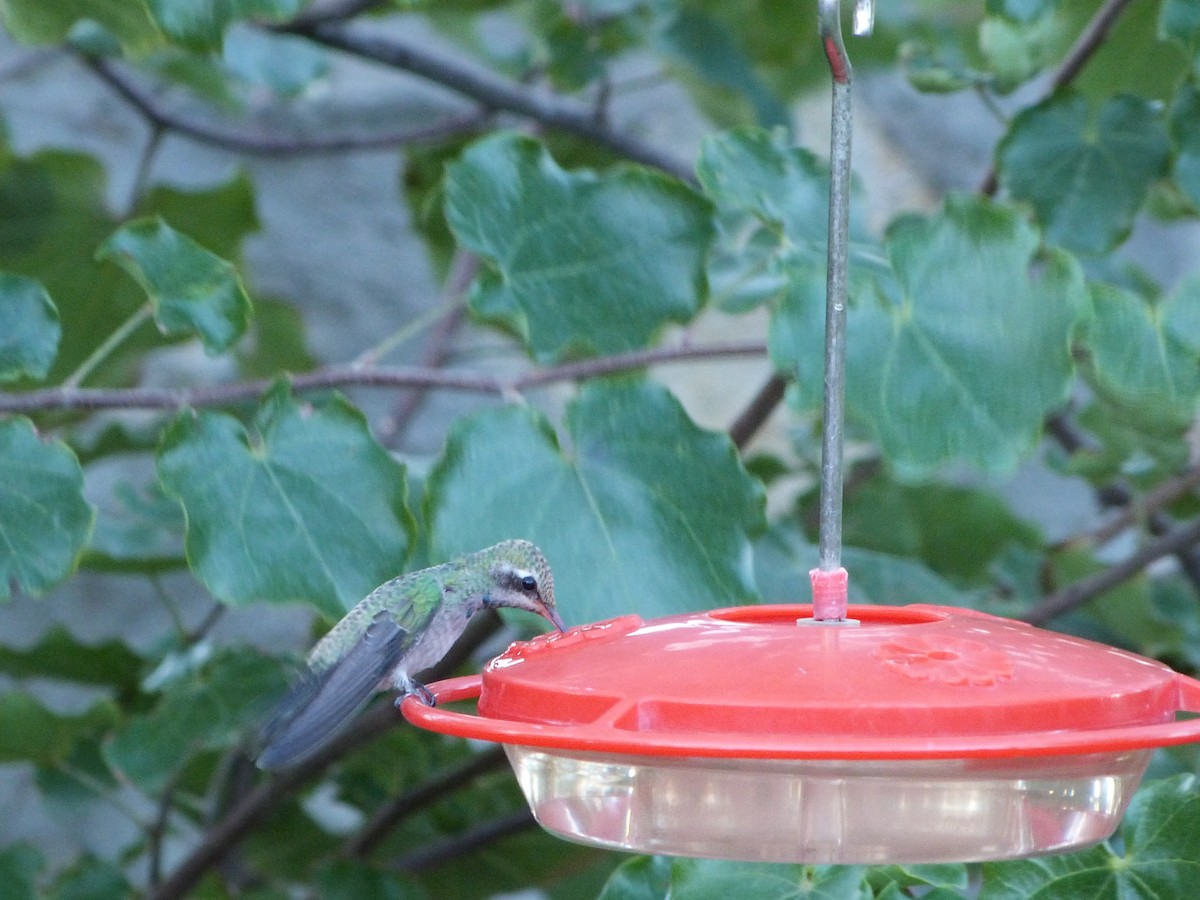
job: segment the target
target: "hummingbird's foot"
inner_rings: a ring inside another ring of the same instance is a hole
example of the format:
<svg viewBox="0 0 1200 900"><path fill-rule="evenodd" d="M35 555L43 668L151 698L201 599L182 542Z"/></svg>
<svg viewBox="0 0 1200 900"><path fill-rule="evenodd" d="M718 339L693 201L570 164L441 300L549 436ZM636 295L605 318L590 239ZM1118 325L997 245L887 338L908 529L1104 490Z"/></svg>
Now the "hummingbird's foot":
<svg viewBox="0 0 1200 900"><path fill-rule="evenodd" d="M398 698L395 702L397 709L408 694L416 694L421 701L426 705L430 707L436 707L436 697L425 685L419 682L410 680L405 687L405 693Z"/></svg>

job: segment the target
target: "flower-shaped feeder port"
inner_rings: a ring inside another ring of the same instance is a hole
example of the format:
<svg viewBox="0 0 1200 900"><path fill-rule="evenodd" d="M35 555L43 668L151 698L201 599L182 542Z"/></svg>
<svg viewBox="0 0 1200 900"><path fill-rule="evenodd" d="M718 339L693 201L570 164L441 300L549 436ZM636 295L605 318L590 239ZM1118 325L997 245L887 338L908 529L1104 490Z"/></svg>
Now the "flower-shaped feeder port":
<svg viewBox="0 0 1200 900"><path fill-rule="evenodd" d="M748 860L835 863L928 862L1014 858L1065 850L1105 839L1114 831L1155 747L1200 741L1200 719L1177 719L1177 712L1200 709L1200 683L1134 654L985 614L934 606L850 607L857 626L797 627L811 616L810 605L740 607L647 621L631 615L514 644L479 675L432 684L440 705L431 709L410 696L401 707L408 720L429 730L503 743L525 796L542 827L571 840L625 850ZM477 698L476 713L454 712L443 704Z"/></svg>

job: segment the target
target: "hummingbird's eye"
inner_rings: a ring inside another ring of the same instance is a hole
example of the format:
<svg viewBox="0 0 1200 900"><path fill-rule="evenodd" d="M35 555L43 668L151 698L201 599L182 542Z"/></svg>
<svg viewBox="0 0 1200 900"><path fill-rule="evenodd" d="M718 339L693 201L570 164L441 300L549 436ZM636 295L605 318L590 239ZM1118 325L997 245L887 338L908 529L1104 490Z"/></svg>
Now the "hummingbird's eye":
<svg viewBox="0 0 1200 900"><path fill-rule="evenodd" d="M520 583L523 590L527 592L534 592L537 588L537 582L534 576L531 575L527 575L522 578Z"/></svg>

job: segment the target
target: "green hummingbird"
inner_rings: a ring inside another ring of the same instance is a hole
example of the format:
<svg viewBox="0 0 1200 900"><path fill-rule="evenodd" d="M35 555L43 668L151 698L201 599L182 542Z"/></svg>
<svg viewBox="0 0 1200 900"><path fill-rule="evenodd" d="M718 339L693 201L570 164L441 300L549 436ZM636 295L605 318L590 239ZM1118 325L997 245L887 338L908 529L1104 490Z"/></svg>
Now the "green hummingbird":
<svg viewBox="0 0 1200 900"><path fill-rule="evenodd" d="M432 706L434 694L411 676L439 663L465 628L470 618L482 609L504 607L528 610L547 618L560 632L566 629L555 607L552 572L539 548L525 540L510 540L443 564L402 575L379 586L349 611L341 621L314 646L307 659L308 673L280 704L266 728L258 765L267 770L287 767L305 758L334 736L378 690L393 689L416 694Z"/></svg>

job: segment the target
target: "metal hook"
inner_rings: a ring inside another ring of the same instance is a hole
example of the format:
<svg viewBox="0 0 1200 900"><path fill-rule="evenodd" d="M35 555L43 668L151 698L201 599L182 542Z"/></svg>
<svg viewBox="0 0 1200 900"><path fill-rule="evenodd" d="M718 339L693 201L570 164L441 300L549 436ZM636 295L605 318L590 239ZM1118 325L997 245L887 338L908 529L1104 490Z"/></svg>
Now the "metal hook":
<svg viewBox="0 0 1200 900"><path fill-rule="evenodd" d="M845 358L851 134L850 90L852 71L841 34L840 0L818 0L818 31L830 66L833 82L832 99L824 395L819 538L819 566L812 574L814 594L813 619L821 621L840 621L846 618L846 573L841 567ZM856 0L854 26L855 34L868 34L873 26L875 0Z"/></svg>
<svg viewBox="0 0 1200 900"><path fill-rule="evenodd" d="M874 24L875 6L874 0L857 0L853 21L853 33L857 36L868 36L872 33Z"/></svg>

